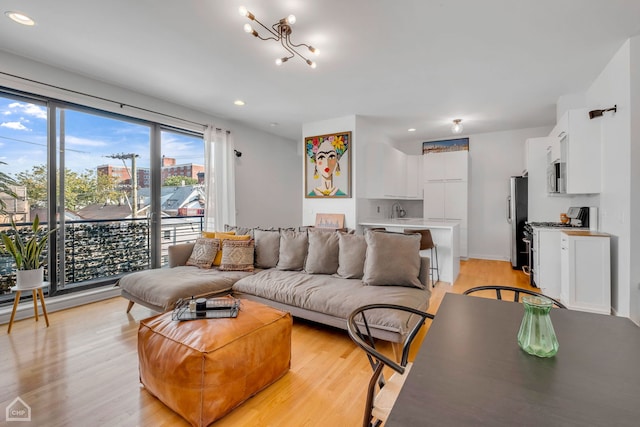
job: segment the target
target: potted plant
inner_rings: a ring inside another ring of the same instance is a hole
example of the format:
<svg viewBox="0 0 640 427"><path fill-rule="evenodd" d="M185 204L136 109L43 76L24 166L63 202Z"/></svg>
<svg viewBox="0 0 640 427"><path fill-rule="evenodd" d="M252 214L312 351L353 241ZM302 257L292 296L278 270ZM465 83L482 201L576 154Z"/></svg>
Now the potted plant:
<svg viewBox="0 0 640 427"><path fill-rule="evenodd" d="M36 215L31 228L32 235L26 240L20 234L18 227L13 219L11 221L11 234L4 232L0 233L4 247L4 252L9 254L14 259L17 271L16 276L17 276L16 285L18 289L32 289L41 285L43 281L43 276L45 260L43 259L42 254L47 242L49 235L55 232L55 228L46 232L40 228L40 224L39 217Z"/></svg>

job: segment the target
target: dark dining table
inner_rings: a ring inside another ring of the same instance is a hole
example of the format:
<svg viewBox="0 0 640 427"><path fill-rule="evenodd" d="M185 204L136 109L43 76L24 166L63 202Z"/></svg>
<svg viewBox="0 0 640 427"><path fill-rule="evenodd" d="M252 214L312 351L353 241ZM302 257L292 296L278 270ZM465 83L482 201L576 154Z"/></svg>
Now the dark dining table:
<svg viewBox="0 0 640 427"><path fill-rule="evenodd" d="M541 358L527 354L517 345L517 335L524 312L523 304L478 297L447 293L417 355L410 373L386 423L385 427L443 426L640 426L640 328L626 318L562 309L552 309L550 315L559 343L558 353L552 358Z"/></svg>

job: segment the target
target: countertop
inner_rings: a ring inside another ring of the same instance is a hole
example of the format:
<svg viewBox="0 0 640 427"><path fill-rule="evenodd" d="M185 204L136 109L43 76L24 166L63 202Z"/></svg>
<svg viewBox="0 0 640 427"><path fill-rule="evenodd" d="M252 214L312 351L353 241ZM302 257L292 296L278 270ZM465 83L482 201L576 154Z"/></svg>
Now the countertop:
<svg viewBox="0 0 640 427"><path fill-rule="evenodd" d="M566 234L570 236L578 236L599 237L610 237L610 235L609 234L596 231L591 231L587 229L585 230L572 230L562 229L561 231Z"/></svg>
<svg viewBox="0 0 640 427"><path fill-rule="evenodd" d="M359 225L365 226L388 227L404 227L408 228L415 227L429 228L452 229L460 224L457 222L437 222L425 220L424 218L373 218L360 221Z"/></svg>

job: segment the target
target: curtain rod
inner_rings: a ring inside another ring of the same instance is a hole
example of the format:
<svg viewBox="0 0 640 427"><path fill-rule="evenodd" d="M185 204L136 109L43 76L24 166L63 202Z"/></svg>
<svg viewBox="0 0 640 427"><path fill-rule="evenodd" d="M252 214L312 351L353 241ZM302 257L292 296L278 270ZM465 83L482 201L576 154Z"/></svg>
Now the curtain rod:
<svg viewBox="0 0 640 427"><path fill-rule="evenodd" d="M68 92L116 104L120 106L120 108L126 107L166 117L201 126L206 129L207 125L201 123L171 115L128 104L97 96L51 84L45 83L35 80L0 71L0 74L33 83Z"/></svg>

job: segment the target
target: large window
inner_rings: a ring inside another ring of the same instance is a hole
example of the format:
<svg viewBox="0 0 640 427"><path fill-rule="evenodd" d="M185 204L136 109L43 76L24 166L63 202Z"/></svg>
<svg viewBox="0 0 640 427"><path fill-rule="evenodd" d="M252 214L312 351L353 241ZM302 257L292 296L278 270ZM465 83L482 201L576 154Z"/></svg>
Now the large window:
<svg viewBox="0 0 640 427"><path fill-rule="evenodd" d="M15 199L0 195L7 203L9 215L0 218L0 231L12 217L20 224L29 225L37 214L44 223L58 227L56 238L51 239L47 278L50 282L49 295L111 283L124 273L159 266L166 262L166 247L176 242L194 240L201 229L204 210L204 148L201 134L164 126L160 124L100 111L87 107L66 104L55 100L4 93L0 92L0 162L0 170L16 180L15 192L22 197ZM6 259L0 258L0 294L11 283L12 275Z"/></svg>

